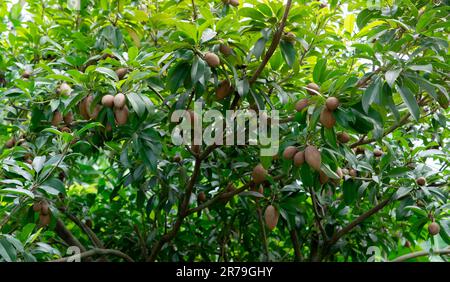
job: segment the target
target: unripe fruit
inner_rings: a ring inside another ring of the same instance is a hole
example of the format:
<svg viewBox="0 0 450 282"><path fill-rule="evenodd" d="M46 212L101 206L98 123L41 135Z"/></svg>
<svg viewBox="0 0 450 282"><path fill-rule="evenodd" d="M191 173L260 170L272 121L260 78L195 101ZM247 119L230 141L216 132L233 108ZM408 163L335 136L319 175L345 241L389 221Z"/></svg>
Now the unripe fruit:
<svg viewBox="0 0 450 282"><path fill-rule="evenodd" d="M218 99L222 99L228 96L232 91L232 87L229 81L227 80L223 80L219 85L217 89L216 90L216 96Z"/></svg>
<svg viewBox="0 0 450 282"><path fill-rule="evenodd" d="M57 93L58 91L58 94L65 96L69 96L71 94L72 90L72 88L65 82L63 82L58 88Z"/></svg>
<svg viewBox="0 0 450 282"><path fill-rule="evenodd" d="M73 114L72 112L68 112L63 118L65 124L68 125L72 124L73 120Z"/></svg>
<svg viewBox="0 0 450 282"><path fill-rule="evenodd" d="M305 160L310 167L317 171L320 171L321 165L321 155L317 148L314 146L310 145L306 147L305 152Z"/></svg>
<svg viewBox="0 0 450 282"><path fill-rule="evenodd" d="M7 148L11 148L14 147L16 143L16 140L13 136L12 138L8 140L5 144L6 149Z"/></svg>
<svg viewBox="0 0 450 282"><path fill-rule="evenodd" d="M267 174L267 170L260 164L259 164L253 169L252 176L253 181L255 184L259 184L265 181Z"/></svg>
<svg viewBox="0 0 450 282"><path fill-rule="evenodd" d="M33 209L33 211L37 212L41 212L42 207L41 202L35 202L32 207Z"/></svg>
<svg viewBox="0 0 450 282"><path fill-rule="evenodd" d="M296 111L300 112L301 111L305 108L308 107L309 103L309 101L306 97L305 99L299 100L295 105L295 107Z"/></svg>
<svg viewBox="0 0 450 282"><path fill-rule="evenodd" d="M126 104L126 96L122 93L118 93L114 98L113 104L114 102L114 107L118 109L122 109Z"/></svg>
<svg viewBox="0 0 450 282"><path fill-rule="evenodd" d="M43 226L48 226L50 224L51 220L51 218L49 214L45 215L44 214L40 214L39 217L40 225Z"/></svg>
<svg viewBox="0 0 450 282"><path fill-rule="evenodd" d="M225 44L220 44L219 50L223 55L228 56L232 54L232 48Z"/></svg>
<svg viewBox="0 0 450 282"><path fill-rule="evenodd" d="M294 156L294 160L293 158L294 164L294 165L298 167L302 165L305 161L305 153L304 151L301 151L297 152Z"/></svg>
<svg viewBox="0 0 450 282"><path fill-rule="evenodd" d="M127 106L125 106L121 109L118 108L114 110L115 116L116 121L119 126L121 125L125 125L126 124L128 119L129 111Z"/></svg>
<svg viewBox="0 0 450 282"><path fill-rule="evenodd" d="M356 170L352 168L353 169L350 169L348 174L352 177L357 177L357 173L358 174Z"/></svg>
<svg viewBox="0 0 450 282"><path fill-rule="evenodd" d="M274 206L270 205L269 205L266 209L264 213L265 222L268 228L268 229L272 231L276 226L279 218L279 213Z"/></svg>
<svg viewBox="0 0 450 282"><path fill-rule="evenodd" d="M127 74L129 70L126 68L120 68L116 70L116 75L118 76L119 80L122 80L126 74Z"/></svg>
<svg viewBox="0 0 450 282"><path fill-rule="evenodd" d="M293 159L294 155L298 152L297 148L293 146L289 146L287 147L286 147L283 153L283 157L288 160L289 160Z"/></svg>
<svg viewBox="0 0 450 282"><path fill-rule="evenodd" d="M311 95L318 95L320 90L319 86L317 84L313 83L309 83L306 87L307 92Z"/></svg>
<svg viewBox="0 0 450 282"><path fill-rule="evenodd" d="M208 52L204 55L204 59L210 67L216 67L220 65L220 60L218 56L214 53L210 52Z"/></svg>
<svg viewBox="0 0 450 282"><path fill-rule="evenodd" d="M428 228L429 234L433 236L438 234L440 231L440 227L438 223L434 222L430 223L432 224L429 224Z"/></svg>
<svg viewBox="0 0 450 282"><path fill-rule="evenodd" d="M41 201L41 214L44 215L48 215L49 213L49 206L47 202L43 201L42 203Z"/></svg>
<svg viewBox="0 0 450 282"><path fill-rule="evenodd" d="M319 180L322 185L328 182L329 178L323 171L320 171L319 174Z"/></svg>
<svg viewBox="0 0 450 282"><path fill-rule="evenodd" d="M426 179L424 177L420 177L416 179L416 181L417 185L421 186L425 186L426 184Z"/></svg>
<svg viewBox="0 0 450 282"><path fill-rule="evenodd" d="M337 134L337 138L340 143L348 143L350 140L350 136L345 132L340 132Z"/></svg>
<svg viewBox="0 0 450 282"><path fill-rule="evenodd" d="M201 202L205 202L206 200L206 194L204 192L200 192L197 197L198 201Z"/></svg>
<svg viewBox="0 0 450 282"><path fill-rule="evenodd" d="M57 126L62 122L63 118L62 114L57 110L53 113L53 115L51 123L53 126Z"/></svg>
<svg viewBox="0 0 450 282"><path fill-rule="evenodd" d="M108 95L110 94L103 96L101 101L102 105L106 107L111 108L114 106L114 102L115 98L113 95Z"/></svg>
<svg viewBox="0 0 450 282"><path fill-rule="evenodd" d="M373 152L374 156L376 157L380 157L384 154L383 153L381 150L377 149L376 148Z"/></svg>
<svg viewBox="0 0 450 282"><path fill-rule="evenodd" d="M339 100L335 97L330 97L326 99L326 108L330 111L334 111L338 108L339 104Z"/></svg>
<svg viewBox="0 0 450 282"><path fill-rule="evenodd" d="M321 113L320 116L320 121L324 127L328 128L332 128L335 125L336 121L335 117L334 117L333 113L326 108L324 108Z"/></svg>

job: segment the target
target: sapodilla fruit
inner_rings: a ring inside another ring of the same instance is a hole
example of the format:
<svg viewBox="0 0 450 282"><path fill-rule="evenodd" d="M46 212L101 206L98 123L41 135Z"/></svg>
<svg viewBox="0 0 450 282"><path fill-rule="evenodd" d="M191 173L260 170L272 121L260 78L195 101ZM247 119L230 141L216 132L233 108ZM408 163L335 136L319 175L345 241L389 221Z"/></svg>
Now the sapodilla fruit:
<svg viewBox="0 0 450 282"><path fill-rule="evenodd" d="M253 169L252 176L253 182L256 184L260 184L265 181L267 174L267 170L260 164L259 164Z"/></svg>
<svg viewBox="0 0 450 282"><path fill-rule="evenodd" d="M321 155L317 148L315 146L311 145L310 145L306 147L305 152L305 160L308 165L312 168L317 171L320 171L321 165Z"/></svg>
<svg viewBox="0 0 450 282"><path fill-rule="evenodd" d="M373 152L374 156L376 157L380 157L384 154L383 153L380 149L375 149Z"/></svg>
<svg viewBox="0 0 450 282"><path fill-rule="evenodd" d="M16 140L13 136L12 138L8 140L5 144L5 147L9 149L15 146L16 142Z"/></svg>
<svg viewBox="0 0 450 282"><path fill-rule="evenodd" d="M323 126L327 128L331 128L335 125L336 121L332 111L331 111L326 108L324 108L321 113L320 115L320 119L319 119Z"/></svg>
<svg viewBox="0 0 450 282"><path fill-rule="evenodd" d="M73 120L73 114L72 112L68 112L63 118L65 124L68 125L72 124Z"/></svg>
<svg viewBox="0 0 450 282"><path fill-rule="evenodd" d="M203 191L199 193L197 197L198 201L201 202L205 202L206 200L206 195Z"/></svg>
<svg viewBox="0 0 450 282"><path fill-rule="evenodd" d="M48 215L49 213L49 206L47 202L43 201L42 203L41 201L41 208L40 213L43 215Z"/></svg>
<svg viewBox="0 0 450 282"><path fill-rule="evenodd" d="M232 48L230 47L226 44L220 44L219 49L219 50L223 55L228 56L232 54Z"/></svg>
<svg viewBox="0 0 450 282"><path fill-rule="evenodd" d="M216 96L218 99L222 99L228 96L232 91L232 87L229 81L227 80L223 80L219 85L217 89L216 90Z"/></svg>
<svg viewBox="0 0 450 282"><path fill-rule="evenodd" d="M57 126L62 122L63 118L62 114L57 109L53 114L53 115L51 123L53 126Z"/></svg>
<svg viewBox="0 0 450 282"><path fill-rule="evenodd" d="M229 4L234 7L240 6L239 5L239 0L229 0Z"/></svg>
<svg viewBox="0 0 450 282"><path fill-rule="evenodd" d="M297 148L294 146L289 146L287 147L286 147L283 153L283 157L288 160L289 160L293 159L294 155L298 152Z"/></svg>
<svg viewBox="0 0 450 282"><path fill-rule="evenodd" d="M51 216L49 214L45 215L41 213L39 216L39 219L41 226L46 226L50 224L51 220Z"/></svg>
<svg viewBox="0 0 450 282"><path fill-rule="evenodd" d="M312 83L309 83L306 87L307 92L311 95L318 95L320 90L319 86L315 83L311 82Z"/></svg>
<svg viewBox="0 0 450 282"><path fill-rule="evenodd" d="M120 68L116 70L116 75L118 76L119 80L122 80L129 71L127 68Z"/></svg>
<svg viewBox="0 0 450 282"><path fill-rule="evenodd" d="M339 102L338 98L334 97L330 97L326 99L326 104L325 102L326 108L330 111L335 111L339 106Z"/></svg>
<svg viewBox="0 0 450 282"><path fill-rule="evenodd" d="M432 224L429 224L428 228L429 234L435 236L433 235L437 235L440 231L440 227L438 223L434 222L430 223Z"/></svg>
<svg viewBox="0 0 450 282"><path fill-rule="evenodd" d="M293 159L294 165L298 167L302 165L305 161L305 153L304 151L300 151L295 154Z"/></svg>
<svg viewBox="0 0 450 282"><path fill-rule="evenodd" d="M22 73L21 77L26 79L30 78L31 74L32 73L28 70L26 70Z"/></svg>
<svg viewBox="0 0 450 282"><path fill-rule="evenodd" d="M290 43L295 43L296 39L296 38L295 34L291 32L287 32L287 33L283 35L283 40L284 40Z"/></svg>
<svg viewBox="0 0 450 282"><path fill-rule="evenodd" d="M35 202L32 207L33 209L33 211L38 212L40 213L42 208L41 202Z"/></svg>
<svg viewBox="0 0 450 282"><path fill-rule="evenodd" d="M71 129L69 127L63 126L65 127L62 127L60 131L62 132L71 133Z"/></svg>
<svg viewBox="0 0 450 282"><path fill-rule="evenodd" d="M304 108L308 107L309 103L309 101L306 97L305 99L300 100L295 104L295 108L297 112L299 112L303 110Z"/></svg>
<svg viewBox="0 0 450 282"><path fill-rule="evenodd" d="M279 213L274 206L270 205L266 208L266 209L264 213L265 222L268 229L272 231L276 226L279 218Z"/></svg>
<svg viewBox="0 0 450 282"><path fill-rule="evenodd" d="M71 94L72 90L72 88L65 82L63 82L58 88L57 90L58 94L62 95L63 96L69 96Z"/></svg>
<svg viewBox="0 0 450 282"><path fill-rule="evenodd" d="M420 177L416 179L416 181L417 185L422 186L426 185L426 179L424 177Z"/></svg>
<svg viewBox="0 0 450 282"><path fill-rule="evenodd" d="M214 53L210 52L208 52L204 55L204 59L210 67L216 67L220 65L220 60L218 56Z"/></svg>
<svg viewBox="0 0 450 282"><path fill-rule="evenodd" d="M115 105L114 103L115 97L112 95L106 94L108 95L103 96L101 101L102 105L106 107L111 108Z"/></svg>
<svg viewBox="0 0 450 282"><path fill-rule="evenodd" d="M349 173L348 174L352 177L357 177L358 172L356 172L358 171L352 168L350 170L349 168Z"/></svg>
<svg viewBox="0 0 450 282"><path fill-rule="evenodd" d="M116 108L114 112L116 121L119 126L124 125L127 123L128 119L129 111L127 106L122 107L124 108Z"/></svg>
<svg viewBox="0 0 450 282"><path fill-rule="evenodd" d="M350 135L345 132L340 132L337 134L337 138L340 143L348 143L350 140Z"/></svg>
<svg viewBox="0 0 450 282"><path fill-rule="evenodd" d="M114 98L114 107L120 109L122 109L126 104L126 96L122 93L118 93Z"/></svg>
<svg viewBox="0 0 450 282"><path fill-rule="evenodd" d="M319 181L322 185L328 182L329 178L323 171L320 171L319 174Z"/></svg>
<svg viewBox="0 0 450 282"><path fill-rule="evenodd" d="M88 100L86 96L84 99L80 101L79 106L79 111L83 118L86 120L90 119L90 117L87 110L88 104L87 106ZM90 104L89 105L90 107Z"/></svg>
<svg viewBox="0 0 450 282"><path fill-rule="evenodd" d="M86 99L86 105L85 103L86 108L86 112L89 117L89 119L95 119L97 118L99 113L101 110L101 106L99 105L95 105L95 106L92 110L92 105L94 98L92 95L89 95Z"/></svg>

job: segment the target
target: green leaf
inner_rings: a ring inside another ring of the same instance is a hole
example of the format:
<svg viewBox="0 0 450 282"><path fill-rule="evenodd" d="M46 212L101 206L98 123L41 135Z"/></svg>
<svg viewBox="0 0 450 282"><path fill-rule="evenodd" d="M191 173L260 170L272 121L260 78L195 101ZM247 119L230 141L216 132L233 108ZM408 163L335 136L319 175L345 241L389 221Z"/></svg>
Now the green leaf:
<svg viewBox="0 0 450 282"><path fill-rule="evenodd" d="M95 70L96 72L107 75L115 81L119 81L119 79L116 73L111 69L104 67L97 67Z"/></svg>
<svg viewBox="0 0 450 282"><path fill-rule="evenodd" d="M400 74L402 70L403 69L393 69L395 70L390 70L385 73L385 77L386 81L391 88L393 88L395 82Z"/></svg>
<svg viewBox="0 0 450 282"><path fill-rule="evenodd" d="M344 180L343 184L344 202L348 205L353 203L356 199L356 197L358 193L358 189L357 185L355 181L351 179L349 179L345 181Z"/></svg>
<svg viewBox="0 0 450 282"><path fill-rule="evenodd" d="M283 41L281 41L280 44L281 51L284 59L288 65L292 68L292 67L296 60L296 51L293 44L289 42Z"/></svg>
<svg viewBox="0 0 450 282"><path fill-rule="evenodd" d="M313 78L314 82L319 83L323 80L323 75L326 69L327 59L319 59L316 64L313 71Z"/></svg>
<svg viewBox="0 0 450 282"><path fill-rule="evenodd" d="M351 34L353 31L356 19L356 18L355 14L350 14L348 15L347 15L344 21L344 27L345 31L346 31Z"/></svg>
<svg viewBox="0 0 450 282"><path fill-rule="evenodd" d="M171 92L171 93L175 93L180 86L184 83L184 81L190 70L189 64L186 62L182 62L177 64L169 70L168 76L167 79L167 86Z"/></svg>
<svg viewBox="0 0 450 282"><path fill-rule="evenodd" d="M410 89L405 86L401 86L397 85L397 89L399 92L404 102L408 108L411 114L416 121L418 121L420 117L420 110L418 104L414 95L411 91Z"/></svg>
<svg viewBox="0 0 450 282"><path fill-rule="evenodd" d="M21 188L2 188L4 189L0 189L0 194L13 194L17 195L26 196L31 197L29 198L34 199L34 195L31 191Z"/></svg>
<svg viewBox="0 0 450 282"><path fill-rule="evenodd" d="M381 80L377 78L376 81L371 84L366 90L363 94L362 99L362 106L365 113L368 113L369 108L372 103L372 102L377 100L380 94L382 85Z"/></svg>
<svg viewBox="0 0 450 282"><path fill-rule="evenodd" d="M145 103L138 94L134 93L135 92L131 92L127 94L127 99L130 103L133 109L140 118L144 113L146 109Z"/></svg>
<svg viewBox="0 0 450 282"><path fill-rule="evenodd" d="M32 165L37 174L42 168L45 162L46 158L45 156L36 156L33 160Z"/></svg>

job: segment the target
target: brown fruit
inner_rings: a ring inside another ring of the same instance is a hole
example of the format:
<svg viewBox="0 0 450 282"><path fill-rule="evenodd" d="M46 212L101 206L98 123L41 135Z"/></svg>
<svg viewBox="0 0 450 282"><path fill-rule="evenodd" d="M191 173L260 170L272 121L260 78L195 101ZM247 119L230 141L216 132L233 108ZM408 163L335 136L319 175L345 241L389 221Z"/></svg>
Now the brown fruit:
<svg viewBox="0 0 450 282"><path fill-rule="evenodd" d="M321 113L320 116L320 121L324 127L328 128L332 128L335 125L336 121L332 111L330 111L326 108L324 108Z"/></svg>
<svg viewBox="0 0 450 282"><path fill-rule="evenodd" d="M62 127L60 131L62 132L71 133L71 129L67 127Z"/></svg>
<svg viewBox="0 0 450 282"><path fill-rule="evenodd" d="M12 138L8 140L5 144L6 149L7 148L11 148L14 147L16 143L16 140L13 136Z"/></svg>
<svg viewBox="0 0 450 282"><path fill-rule="evenodd" d="M214 53L210 52L208 52L204 55L204 59L210 67L216 67L220 65L220 60L218 56Z"/></svg>
<svg viewBox="0 0 450 282"><path fill-rule="evenodd" d="M357 177L358 173L357 170L356 170L352 168L351 168L348 173L351 177Z"/></svg>
<svg viewBox="0 0 450 282"><path fill-rule="evenodd" d="M404 246L404 247L409 248L411 247L411 245L410 241L406 240Z"/></svg>
<svg viewBox="0 0 450 282"><path fill-rule="evenodd" d="M223 80L219 85L217 89L216 90L216 96L218 99L222 99L228 96L229 96L232 91L233 88L228 80Z"/></svg>
<svg viewBox="0 0 450 282"><path fill-rule="evenodd" d="M287 33L283 35L283 40L284 40L290 43L295 43L296 39L296 38L295 34L291 32L287 32Z"/></svg>
<svg viewBox="0 0 450 282"><path fill-rule="evenodd" d="M65 82L64 82L58 87L57 92L57 93L63 96L69 96L71 93L72 92L72 88Z"/></svg>
<svg viewBox="0 0 450 282"><path fill-rule="evenodd" d="M416 179L416 181L417 185L421 186L425 186L426 184L426 179L424 177L420 177Z"/></svg>
<svg viewBox="0 0 450 282"><path fill-rule="evenodd" d="M111 108L114 106L115 97L112 95L106 94L108 95L103 96L101 101L102 105L106 107Z"/></svg>
<svg viewBox="0 0 450 282"><path fill-rule="evenodd" d="M22 74L22 78L26 78L27 79L31 77L31 71L27 70L25 70Z"/></svg>
<svg viewBox="0 0 450 282"><path fill-rule="evenodd" d="M256 184L260 184L265 181L267 174L267 170L260 164L259 164L253 169L252 176L253 182Z"/></svg>
<svg viewBox="0 0 450 282"><path fill-rule="evenodd" d="M338 108L339 104L339 100L335 97L330 97L326 99L326 108L330 111L334 111Z"/></svg>
<svg viewBox="0 0 450 282"><path fill-rule="evenodd" d="M318 95L320 90L319 86L317 84L313 83L309 83L306 87L307 92L311 95Z"/></svg>
<svg viewBox="0 0 450 282"><path fill-rule="evenodd" d="M268 228L268 229L272 231L276 226L279 218L279 213L274 206L270 205L269 205L266 209L264 213L265 222Z"/></svg>
<svg viewBox="0 0 450 282"><path fill-rule="evenodd" d="M38 212L40 213L42 208L41 202L35 202L32 207L33 209L33 211Z"/></svg>
<svg viewBox="0 0 450 282"><path fill-rule="evenodd" d="M230 47L226 44L220 44L219 50L223 55L228 56L232 54L232 48Z"/></svg>
<svg viewBox="0 0 450 282"><path fill-rule="evenodd" d="M362 147L357 147L355 151L355 152L357 155L360 154L364 154L365 153L365 149Z"/></svg>
<svg viewBox="0 0 450 282"><path fill-rule="evenodd" d="M49 206L47 202L43 201L41 203L41 214L44 215L48 215L49 213Z"/></svg>
<svg viewBox="0 0 450 282"><path fill-rule="evenodd" d="M236 7L239 6L239 0L229 0L229 4L232 6Z"/></svg>
<svg viewBox="0 0 450 282"><path fill-rule="evenodd" d="M320 171L319 174L319 180L322 185L328 182L329 178L323 171Z"/></svg>
<svg viewBox="0 0 450 282"><path fill-rule="evenodd" d="M72 124L73 120L73 114L72 112L68 112L63 118L65 124L68 125Z"/></svg>
<svg viewBox="0 0 450 282"><path fill-rule="evenodd" d="M298 167L302 165L305 161L305 153L304 151L300 151L298 152L294 155L293 162L294 160L294 165Z"/></svg>
<svg viewBox="0 0 450 282"><path fill-rule="evenodd" d="M118 76L119 80L122 80L129 71L127 68L120 68L116 70L116 75Z"/></svg>
<svg viewBox="0 0 450 282"><path fill-rule="evenodd" d="M380 149L375 149L373 152L374 156L376 157L380 157L384 154L383 153Z"/></svg>
<svg viewBox="0 0 450 282"><path fill-rule="evenodd" d="M309 101L306 97L305 99L299 100L295 105L295 107L296 111L300 112L301 111L305 108L308 107L309 103Z"/></svg>
<svg viewBox="0 0 450 282"><path fill-rule="evenodd" d="M283 157L288 160L289 160L293 159L294 155L298 152L297 148L294 146L289 146L287 147L286 147L283 153Z"/></svg>
<svg viewBox="0 0 450 282"><path fill-rule="evenodd" d="M102 108L102 106L100 105L95 105L94 109L93 109L91 113L90 111L90 118L92 119L96 119L98 116Z"/></svg>
<svg viewBox="0 0 450 282"><path fill-rule="evenodd" d="M434 222L430 223L432 224L429 224L428 228L429 234L435 236L433 235L437 235L440 231L440 227L438 223Z"/></svg>
<svg viewBox="0 0 450 282"><path fill-rule="evenodd" d="M87 97L80 101L79 106L79 111L83 118L86 120L90 119L87 109L88 104L87 106L88 101Z"/></svg>
<svg viewBox="0 0 450 282"><path fill-rule="evenodd" d="M204 192L200 192L197 197L198 201L201 202L205 202L206 200L206 194Z"/></svg>
<svg viewBox="0 0 450 282"><path fill-rule="evenodd" d="M125 125L126 124L128 119L129 111L127 106L125 106L121 109L118 108L114 110L115 116L116 121L119 126L121 125Z"/></svg>
<svg viewBox="0 0 450 282"><path fill-rule="evenodd" d="M114 97L113 104L114 102L114 107L118 109L122 109L126 104L126 97L123 93L119 93Z"/></svg>
<svg viewBox="0 0 450 282"><path fill-rule="evenodd" d="M57 126L62 122L63 118L62 114L57 109L53 114L53 115L51 123L53 126Z"/></svg>
<svg viewBox="0 0 450 282"><path fill-rule="evenodd" d="M50 224L51 220L51 216L49 214L45 215L41 213L39 216L39 219L41 226L46 226Z"/></svg>
<svg viewBox="0 0 450 282"><path fill-rule="evenodd" d="M317 148L315 146L311 145L310 145L306 147L305 152L305 160L310 167L317 171L320 171L321 165L321 155Z"/></svg>
<svg viewBox="0 0 450 282"><path fill-rule="evenodd" d="M337 138L340 143L348 143L350 140L350 136L345 132L340 132L337 134Z"/></svg>

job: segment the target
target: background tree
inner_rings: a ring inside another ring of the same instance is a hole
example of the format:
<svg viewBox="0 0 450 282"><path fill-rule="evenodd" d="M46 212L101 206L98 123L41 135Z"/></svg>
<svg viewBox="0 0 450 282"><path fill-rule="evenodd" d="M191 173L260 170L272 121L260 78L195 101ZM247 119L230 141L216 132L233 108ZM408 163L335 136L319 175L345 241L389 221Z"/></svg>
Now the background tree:
<svg viewBox="0 0 450 282"><path fill-rule="evenodd" d="M83 260L171 261L365 261L371 258L386 260L447 260L450 250L449 201L448 58L449 5L447 1L381 1L380 7L371 5L372 1L209 1L203 0L181 1L81 0L79 9L61 0L5 1L0 2L0 143L4 145L0 155L0 261L66 261L68 246L79 247ZM274 157L260 157L258 146L174 146L170 138L175 123L169 122L172 112L178 109L192 109L194 102L202 102L204 109L228 110L247 109L280 111L280 152Z"/></svg>

